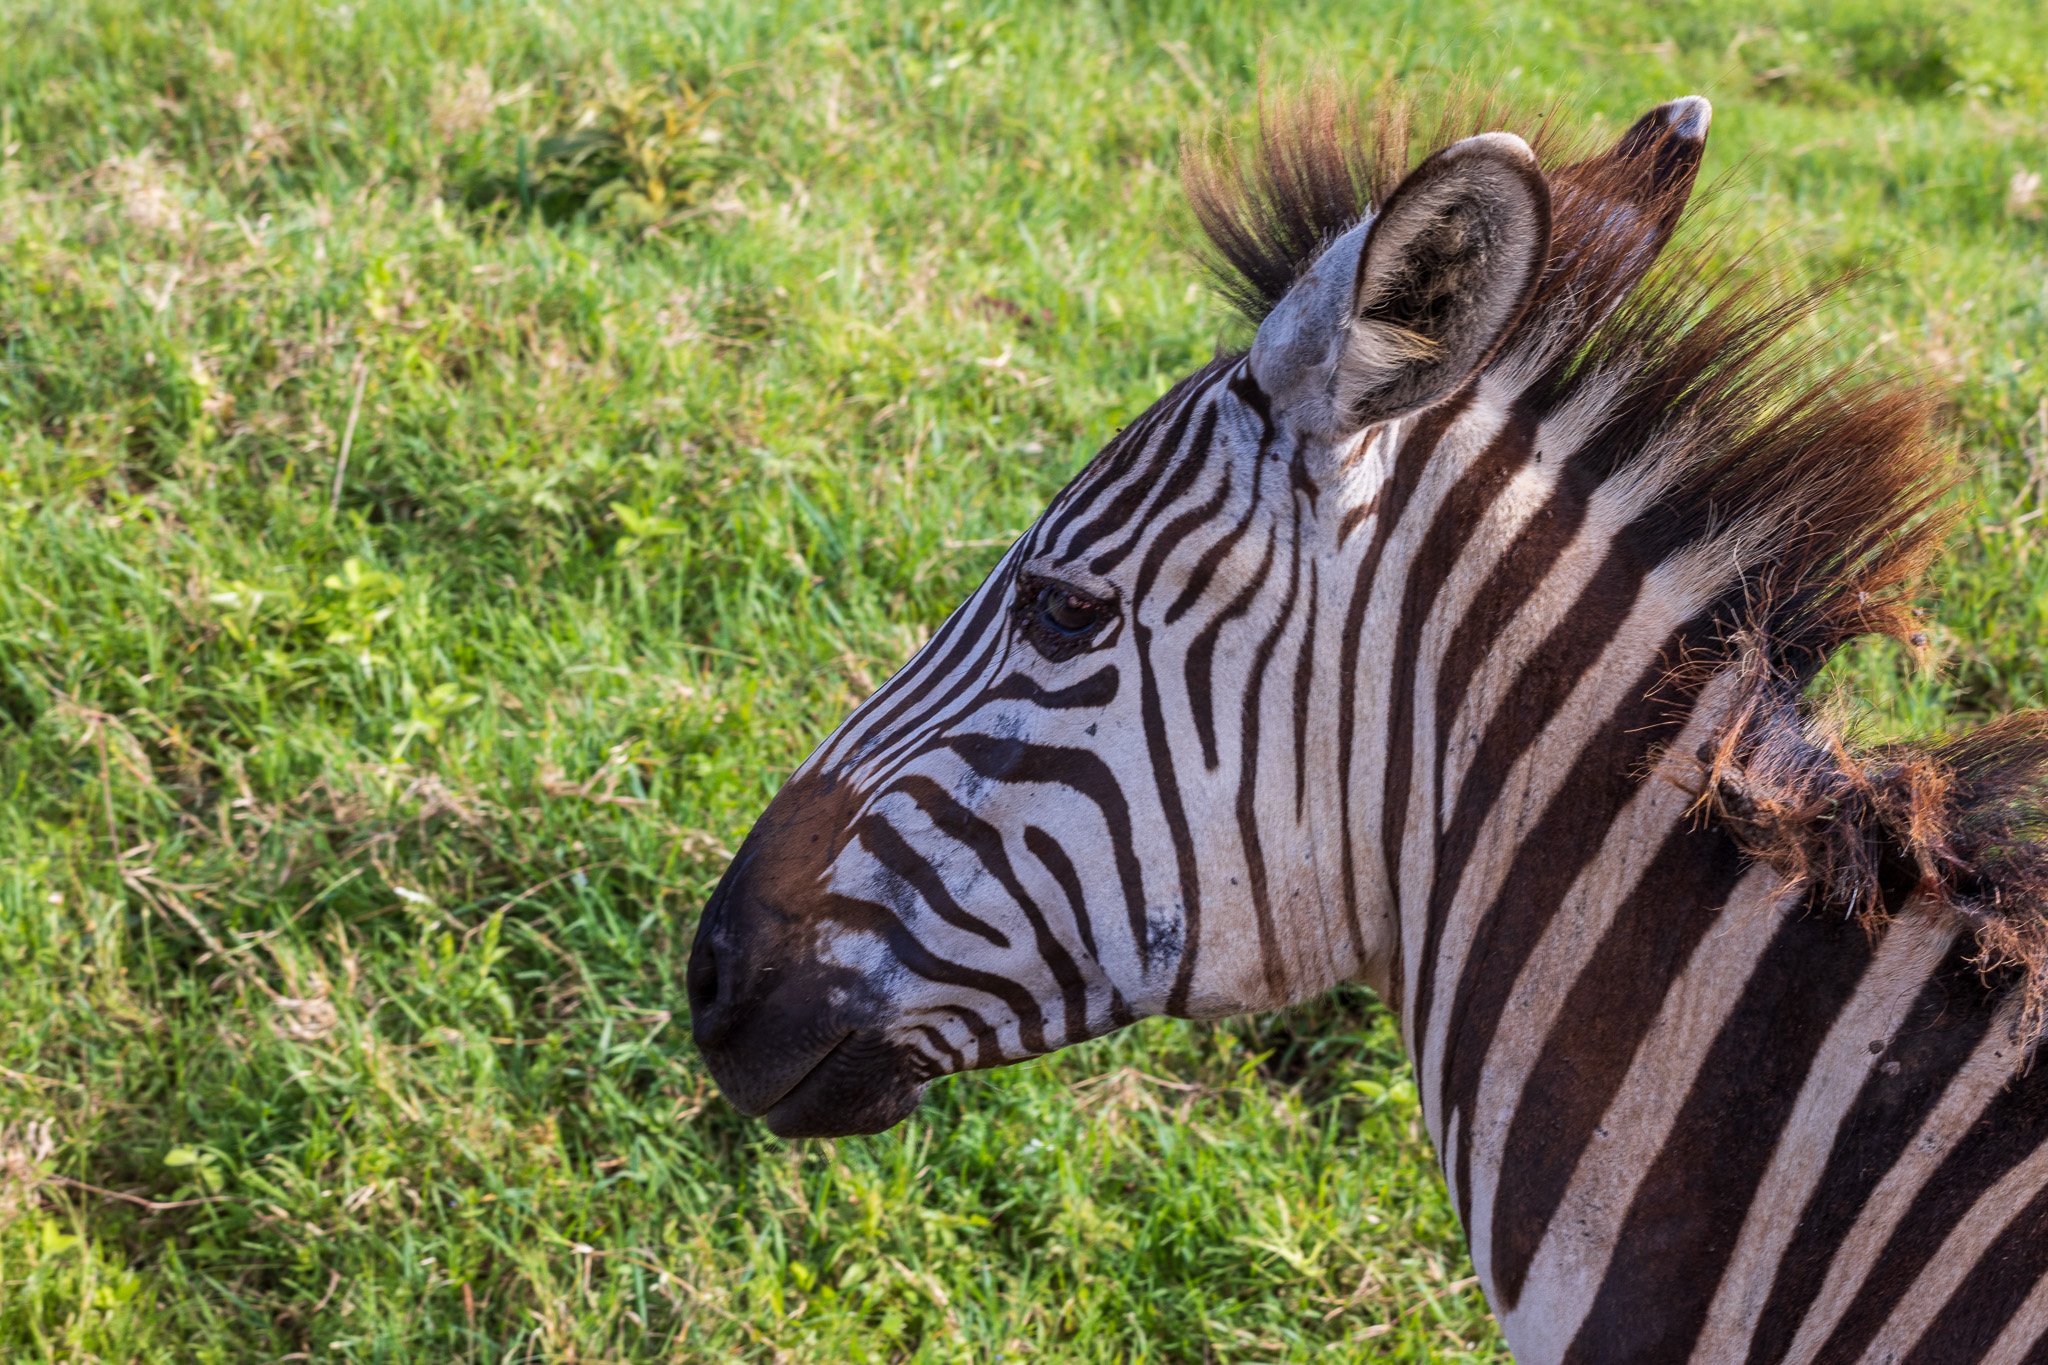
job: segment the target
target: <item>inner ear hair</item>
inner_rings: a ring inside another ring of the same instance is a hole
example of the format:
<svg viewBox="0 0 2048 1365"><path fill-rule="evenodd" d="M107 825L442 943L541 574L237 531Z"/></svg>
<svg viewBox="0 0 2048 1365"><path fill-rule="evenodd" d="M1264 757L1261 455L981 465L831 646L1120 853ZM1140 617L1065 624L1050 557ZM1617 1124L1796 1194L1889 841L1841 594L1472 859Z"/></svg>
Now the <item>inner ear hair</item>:
<svg viewBox="0 0 2048 1365"><path fill-rule="evenodd" d="M1548 186L1525 142L1509 134L1487 134L1461 141L1429 158L1397 187L1375 220L1360 256L1350 332L1338 373L1338 403L1354 422L1366 425L1437 403L1461 387L1488 359L1533 292L1547 255L1550 224Z"/></svg>

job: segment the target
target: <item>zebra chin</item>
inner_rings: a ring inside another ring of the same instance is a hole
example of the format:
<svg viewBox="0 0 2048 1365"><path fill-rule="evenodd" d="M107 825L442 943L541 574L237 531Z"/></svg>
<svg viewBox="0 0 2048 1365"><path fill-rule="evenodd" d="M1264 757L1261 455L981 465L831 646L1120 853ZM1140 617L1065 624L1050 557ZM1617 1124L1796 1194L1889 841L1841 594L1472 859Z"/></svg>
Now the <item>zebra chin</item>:
<svg viewBox="0 0 2048 1365"><path fill-rule="evenodd" d="M699 1048L715 1080L734 1109L751 1118L761 1118L772 1132L783 1138L835 1137L879 1133L900 1123L918 1107L933 1070L920 1054L869 1027L820 1036L806 1021L789 1020L793 1028L778 1028L772 1016L757 1016L739 1037L707 1040L700 1032Z"/></svg>
<svg viewBox="0 0 2048 1365"><path fill-rule="evenodd" d="M836 1137L881 1133L906 1119L920 1104L927 1083L902 1048L877 1035L859 1032L847 1035L798 1080L788 1092L757 1114L774 1134L785 1139ZM731 1096L731 1086L721 1078L721 1084Z"/></svg>

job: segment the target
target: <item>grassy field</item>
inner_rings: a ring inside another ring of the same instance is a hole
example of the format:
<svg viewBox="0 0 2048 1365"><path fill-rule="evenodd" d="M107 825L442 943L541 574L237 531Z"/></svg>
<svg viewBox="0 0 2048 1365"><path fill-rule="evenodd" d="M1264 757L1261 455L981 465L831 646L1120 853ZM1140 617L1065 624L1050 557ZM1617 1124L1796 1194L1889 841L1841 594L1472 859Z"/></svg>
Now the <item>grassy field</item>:
<svg viewBox="0 0 2048 1365"><path fill-rule="evenodd" d="M1363 83L1465 72L1532 102L1560 98L1608 127L1684 91L1714 98L1721 213L1774 271L1864 266L1866 282L1811 334L1814 351L1913 366L1949 386L1973 504L1937 587L1941 670L1910 679L1883 649L1849 659L1873 732L1919 731L2048 696L2048 182L2048 11L2031 3L1337 0L1277 7L1190 0L902 3L0 0L0 1117L0 1355L11 1361L1226 1360L1502 1358L1429 1156L1391 1029L1362 993L1263 1021L1152 1024L1028 1067L943 1083L912 1122L882 1138L787 1147L722 1106L688 1045L680 972L696 909L749 820L812 741L913 647L1102 439L1235 330L1187 267L1173 166L1180 138L1319 68Z"/></svg>

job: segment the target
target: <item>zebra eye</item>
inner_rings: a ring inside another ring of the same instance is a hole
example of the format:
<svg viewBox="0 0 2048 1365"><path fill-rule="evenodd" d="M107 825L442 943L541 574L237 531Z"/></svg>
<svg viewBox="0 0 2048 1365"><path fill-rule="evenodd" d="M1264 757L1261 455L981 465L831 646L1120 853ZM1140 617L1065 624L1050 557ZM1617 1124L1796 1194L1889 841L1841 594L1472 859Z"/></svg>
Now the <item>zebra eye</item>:
<svg viewBox="0 0 2048 1365"><path fill-rule="evenodd" d="M1048 582L1040 585L1034 606L1036 623L1061 636L1075 638L1088 634L1101 625L1107 610L1099 603L1060 584Z"/></svg>
<svg viewBox="0 0 2048 1365"><path fill-rule="evenodd" d="M1041 653L1052 659L1064 659L1086 647L1089 641L1114 614L1114 606L1057 581L1027 575L1019 582L1015 613L1020 626Z"/></svg>

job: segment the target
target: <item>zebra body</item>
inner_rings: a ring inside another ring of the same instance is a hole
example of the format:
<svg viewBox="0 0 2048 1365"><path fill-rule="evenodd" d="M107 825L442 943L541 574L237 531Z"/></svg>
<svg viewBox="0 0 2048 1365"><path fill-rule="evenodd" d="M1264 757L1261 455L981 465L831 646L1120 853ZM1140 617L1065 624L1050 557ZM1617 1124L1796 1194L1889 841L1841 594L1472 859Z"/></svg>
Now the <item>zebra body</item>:
<svg viewBox="0 0 2048 1365"><path fill-rule="evenodd" d="M1643 284L1684 206L1706 137L1704 100L1656 109L1604 154L1550 170L1504 133L1457 140L1335 222L1343 153L1270 142L1257 179L1195 181L1197 209L1262 320L1249 352L1212 361L1114 439L923 648L808 759L759 821L707 909L690 968L694 1032L727 1095L786 1135L880 1130L904 1117L934 1076L1032 1057L1154 1014L1206 1017L1281 1006L1360 979L1398 1012L1434 1141L1488 1295L1519 1358L1532 1361L2048 1360L2048 1087L2027 1071L2030 997L1995 949L2032 886L1965 858L1976 792L2030 788L2033 732L1882 769L1835 764L1797 697L1840 640L1878 624L1939 530L1923 519L1935 472L1917 399L1886 388L1795 389L1773 346L1794 312L1698 290L1685 271ZM1939 824L1945 843L1888 834Z"/></svg>

